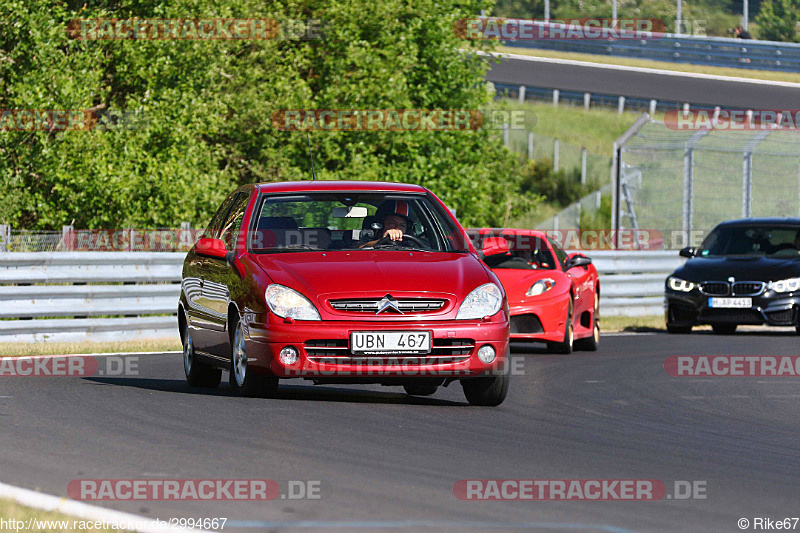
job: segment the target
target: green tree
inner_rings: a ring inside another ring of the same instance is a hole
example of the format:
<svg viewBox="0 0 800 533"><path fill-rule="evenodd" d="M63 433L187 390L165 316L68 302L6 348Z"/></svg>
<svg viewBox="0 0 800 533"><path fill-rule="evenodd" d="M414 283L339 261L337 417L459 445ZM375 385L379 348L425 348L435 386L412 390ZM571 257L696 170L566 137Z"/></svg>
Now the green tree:
<svg viewBox="0 0 800 533"><path fill-rule="evenodd" d="M758 38L765 40L791 42L798 42L798 34L797 27L800 20L800 0L764 0L761 4L760 10L756 18L759 27Z"/></svg>

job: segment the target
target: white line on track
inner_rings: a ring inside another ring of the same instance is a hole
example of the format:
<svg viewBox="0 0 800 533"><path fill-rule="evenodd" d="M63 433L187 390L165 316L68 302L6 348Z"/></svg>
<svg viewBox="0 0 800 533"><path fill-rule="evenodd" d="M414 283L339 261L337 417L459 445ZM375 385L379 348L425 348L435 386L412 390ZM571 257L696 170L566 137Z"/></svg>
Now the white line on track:
<svg viewBox="0 0 800 533"><path fill-rule="evenodd" d="M147 517L121 512L68 499L54 496L6 484L0 482L0 498L12 499L21 505L50 512L56 512L73 516L77 518L94 521L115 522L124 524L133 523L138 526L131 530L143 533L166 533L170 532L199 533L209 533L202 530L194 530L176 527L158 527L152 517Z"/></svg>
<svg viewBox="0 0 800 533"><path fill-rule="evenodd" d="M711 80L735 83L742 83L793 88L800 88L800 83L764 80L749 78L698 73L640 67L616 65L564 59L550 58L504 53L495 53L477 52L481 55L535 62L587 67L598 68L612 70L634 72L679 77Z"/></svg>

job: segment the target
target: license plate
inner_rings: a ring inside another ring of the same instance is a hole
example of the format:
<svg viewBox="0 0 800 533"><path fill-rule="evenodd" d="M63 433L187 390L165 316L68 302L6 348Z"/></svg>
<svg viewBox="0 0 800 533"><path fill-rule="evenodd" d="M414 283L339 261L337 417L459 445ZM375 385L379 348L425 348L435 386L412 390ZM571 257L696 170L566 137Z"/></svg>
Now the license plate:
<svg viewBox="0 0 800 533"><path fill-rule="evenodd" d="M352 353L369 354L401 353L406 354L425 354L430 353L431 337L431 331L415 331L411 332L393 331L391 332L352 332L350 341Z"/></svg>
<svg viewBox="0 0 800 533"><path fill-rule="evenodd" d="M710 297L707 305L711 308L752 308L752 298L732 298Z"/></svg>

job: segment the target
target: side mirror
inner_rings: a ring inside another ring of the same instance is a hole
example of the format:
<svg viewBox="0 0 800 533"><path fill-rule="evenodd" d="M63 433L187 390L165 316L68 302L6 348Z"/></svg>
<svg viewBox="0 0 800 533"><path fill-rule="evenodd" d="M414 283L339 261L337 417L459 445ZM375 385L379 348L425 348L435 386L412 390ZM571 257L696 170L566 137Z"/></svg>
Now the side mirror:
<svg viewBox="0 0 800 533"><path fill-rule="evenodd" d="M567 262L567 267L569 269L581 266L585 267L593 263L592 262L591 258L581 255L576 254L569 258Z"/></svg>
<svg viewBox="0 0 800 533"><path fill-rule="evenodd" d="M195 252L200 255L210 257L225 259L228 253L228 251L223 240L214 238L202 238L195 244Z"/></svg>
<svg viewBox="0 0 800 533"><path fill-rule="evenodd" d="M483 241L482 248L482 252L484 257L488 256L506 254L510 251L509 243L505 238L499 237L488 237Z"/></svg>
<svg viewBox="0 0 800 533"><path fill-rule="evenodd" d="M695 247L685 247L679 251L679 256L689 258L695 257L697 251Z"/></svg>

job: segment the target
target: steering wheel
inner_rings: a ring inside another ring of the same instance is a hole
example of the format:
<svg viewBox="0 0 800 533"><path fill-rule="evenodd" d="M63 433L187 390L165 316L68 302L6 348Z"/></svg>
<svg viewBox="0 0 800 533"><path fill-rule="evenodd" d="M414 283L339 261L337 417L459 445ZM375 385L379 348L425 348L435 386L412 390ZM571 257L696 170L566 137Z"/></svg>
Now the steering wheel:
<svg viewBox="0 0 800 533"><path fill-rule="evenodd" d="M427 248L429 247L425 244L418 238L412 235L404 234L401 241L405 241L407 240L421 248ZM381 238L377 241L373 247L384 244L393 244L397 246L398 241L392 241L388 235Z"/></svg>

